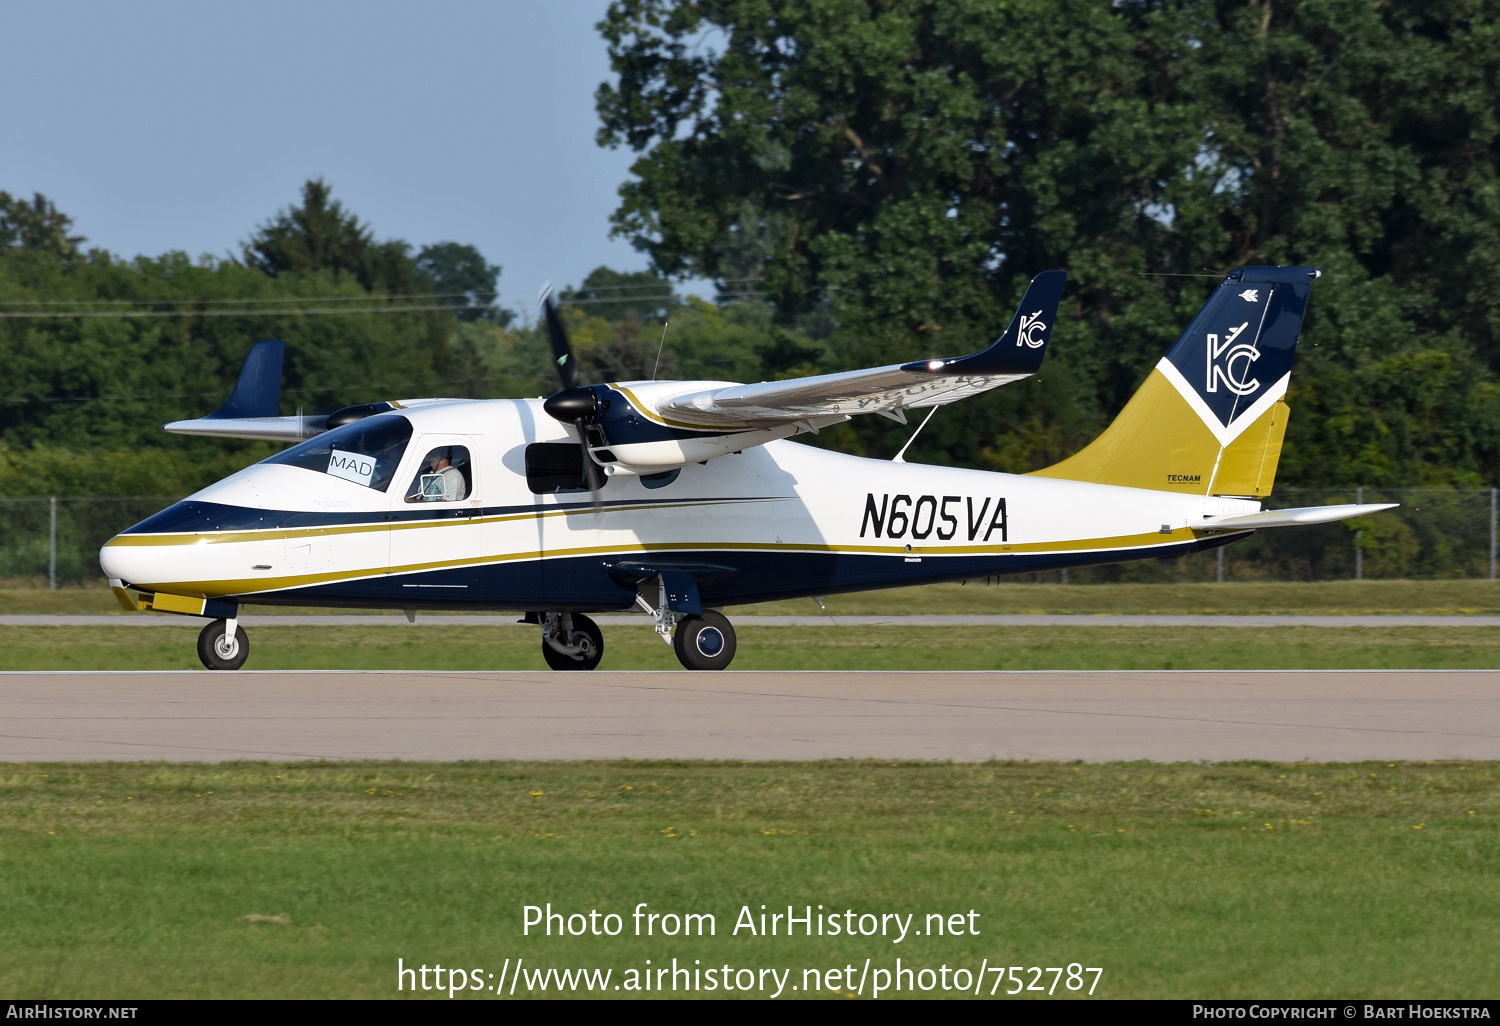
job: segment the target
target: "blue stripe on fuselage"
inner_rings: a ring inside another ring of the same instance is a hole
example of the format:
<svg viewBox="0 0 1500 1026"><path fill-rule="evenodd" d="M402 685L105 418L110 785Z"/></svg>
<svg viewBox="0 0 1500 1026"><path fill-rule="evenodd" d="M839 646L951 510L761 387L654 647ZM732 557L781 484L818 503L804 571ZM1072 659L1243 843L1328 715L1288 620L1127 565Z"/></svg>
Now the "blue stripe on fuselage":
<svg viewBox="0 0 1500 1026"><path fill-rule="evenodd" d="M374 577L246 597L249 603L384 608L607 611L628 609L634 605L635 592L614 580L609 570L614 563L707 564L736 568L735 574L699 584L704 606L723 606L1116 563L1143 559L1176 557L1221 546L1250 532L1134 549L1082 552L1015 553L943 556L923 555L921 563L909 563L906 556L812 551L693 550L552 557Z"/></svg>

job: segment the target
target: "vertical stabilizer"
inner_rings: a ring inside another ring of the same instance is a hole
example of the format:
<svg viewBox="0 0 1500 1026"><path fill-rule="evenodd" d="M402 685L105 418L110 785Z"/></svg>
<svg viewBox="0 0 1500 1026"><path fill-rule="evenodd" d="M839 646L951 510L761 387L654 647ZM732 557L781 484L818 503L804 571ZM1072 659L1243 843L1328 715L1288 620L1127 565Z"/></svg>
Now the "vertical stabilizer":
<svg viewBox="0 0 1500 1026"><path fill-rule="evenodd" d="M1035 473L1040 476L1195 494L1262 497L1271 491L1290 411L1284 400L1311 283L1320 273L1311 267L1245 267L1227 275L1185 331L1117 417L1098 438L1074 456Z"/></svg>
<svg viewBox="0 0 1500 1026"><path fill-rule="evenodd" d="M247 355L231 396L219 409L207 415L203 419L272 418L277 417L285 348L285 342L278 339L266 339L255 343Z"/></svg>

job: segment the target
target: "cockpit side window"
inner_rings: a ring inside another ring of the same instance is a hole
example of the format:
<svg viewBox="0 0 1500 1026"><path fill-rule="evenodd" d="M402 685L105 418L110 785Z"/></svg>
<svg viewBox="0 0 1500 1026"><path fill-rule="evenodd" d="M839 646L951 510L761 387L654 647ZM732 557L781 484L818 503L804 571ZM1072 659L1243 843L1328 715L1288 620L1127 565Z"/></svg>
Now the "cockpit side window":
<svg viewBox="0 0 1500 1026"><path fill-rule="evenodd" d="M460 445L444 445L432 449L424 458L405 496L405 501L409 503L434 502L450 502L466 499L472 491L472 470L468 448Z"/></svg>
<svg viewBox="0 0 1500 1026"><path fill-rule="evenodd" d="M585 458L582 447L575 443L534 443L527 446L525 452L526 475L529 489L536 494L552 494L589 491L589 487L584 465ZM602 485L609 480L600 470L595 479Z"/></svg>
<svg viewBox="0 0 1500 1026"><path fill-rule="evenodd" d="M357 421L316 436L263 461L268 464L283 464L325 473L383 492L387 490L413 433L411 422L401 415L384 414Z"/></svg>

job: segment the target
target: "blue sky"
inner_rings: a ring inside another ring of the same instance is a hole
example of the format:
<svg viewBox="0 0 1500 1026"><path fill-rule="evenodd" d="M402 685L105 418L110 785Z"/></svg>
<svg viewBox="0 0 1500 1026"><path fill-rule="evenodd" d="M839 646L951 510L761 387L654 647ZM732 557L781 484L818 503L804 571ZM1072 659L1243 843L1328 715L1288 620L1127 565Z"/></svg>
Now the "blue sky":
<svg viewBox="0 0 1500 1026"><path fill-rule="evenodd" d="M449 240L471 243L504 269L500 285L508 303L533 299L541 282L575 283L600 263L628 271L645 267L645 258L623 241L609 240L609 218L633 155L597 147L593 92L609 75L606 48L595 29L607 0L391 2L91 3L56 1L0 4L7 41L0 74L0 190L27 196L38 190L55 200L92 244L123 254L234 252L256 225L296 199L301 182L317 175L381 237L401 237L416 245Z"/></svg>

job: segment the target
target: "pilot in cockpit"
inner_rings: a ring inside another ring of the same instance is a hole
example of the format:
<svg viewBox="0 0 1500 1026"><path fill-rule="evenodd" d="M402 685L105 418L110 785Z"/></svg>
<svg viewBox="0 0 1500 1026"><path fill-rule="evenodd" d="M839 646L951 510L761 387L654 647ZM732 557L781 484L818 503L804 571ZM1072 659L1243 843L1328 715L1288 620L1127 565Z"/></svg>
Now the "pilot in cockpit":
<svg viewBox="0 0 1500 1026"><path fill-rule="evenodd" d="M452 447L436 449L428 455L425 467L419 477L419 495L410 497L407 501L456 501L466 498L468 489L463 473L452 464L453 455Z"/></svg>

